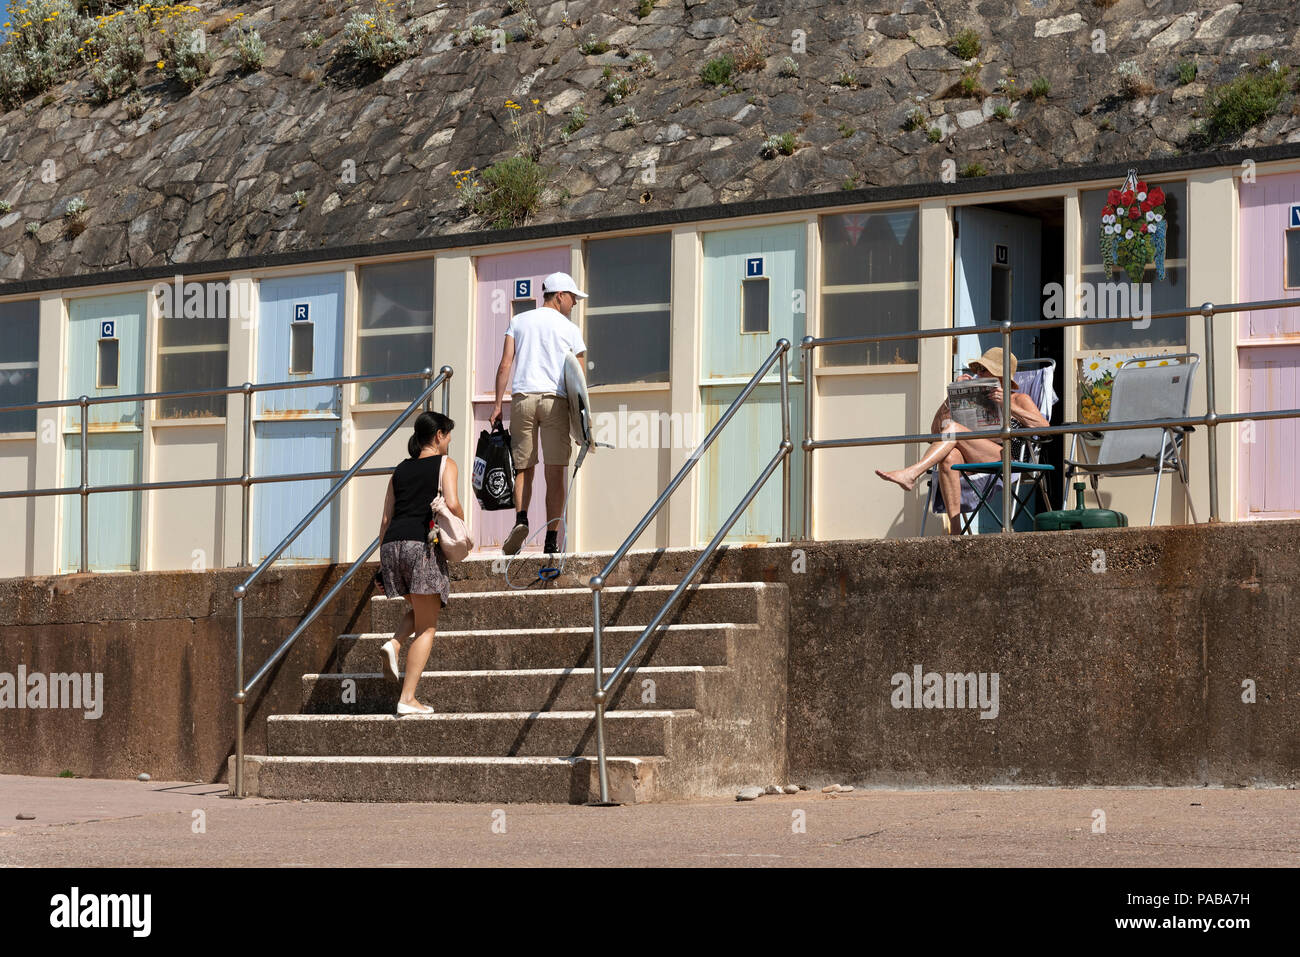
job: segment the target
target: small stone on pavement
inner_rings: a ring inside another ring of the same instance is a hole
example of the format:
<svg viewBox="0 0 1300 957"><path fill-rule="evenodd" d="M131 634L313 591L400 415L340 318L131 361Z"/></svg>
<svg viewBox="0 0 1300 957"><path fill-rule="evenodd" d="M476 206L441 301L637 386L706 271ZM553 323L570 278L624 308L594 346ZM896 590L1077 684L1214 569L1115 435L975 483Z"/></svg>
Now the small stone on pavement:
<svg viewBox="0 0 1300 957"><path fill-rule="evenodd" d="M16 815L16 820L35 820L36 816L33 814L25 812L21 812Z"/></svg>
<svg viewBox="0 0 1300 957"><path fill-rule="evenodd" d="M736 801L751 801L756 799L764 794L764 788L756 786L748 786L741 789L736 796Z"/></svg>

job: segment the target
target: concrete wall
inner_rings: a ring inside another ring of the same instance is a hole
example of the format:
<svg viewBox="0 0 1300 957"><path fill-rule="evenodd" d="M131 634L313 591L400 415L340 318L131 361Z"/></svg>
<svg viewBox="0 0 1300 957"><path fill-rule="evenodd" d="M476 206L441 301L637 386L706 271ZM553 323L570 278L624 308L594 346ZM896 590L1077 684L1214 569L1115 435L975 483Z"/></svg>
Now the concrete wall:
<svg viewBox="0 0 1300 957"><path fill-rule="evenodd" d="M1300 577L1300 523L1279 521L1189 528L758 546L724 550L705 571L708 581L783 581L790 591L787 746L791 779L814 783L914 785L1264 785L1300 783L1300 642L1294 584ZM102 671L107 703L98 721L65 711L0 710L0 772L134 777L141 769L161 778L218 780L233 742L233 601L237 572L148 573L0 580L0 671ZM267 714L296 712L301 704L301 675L329 669L336 633L363 629L369 575L363 571L271 676L250 710L247 752L259 753ZM269 572L246 609L248 674L260 664L336 574L332 569L300 567ZM924 673L998 675L998 716L981 719L980 709L896 708L894 675L910 675L918 664ZM609 583L676 581L698 555L690 548L633 554ZM455 566L453 592L500 588L488 558ZM562 584L574 588L597 570L605 558L588 555L571 559Z"/></svg>
<svg viewBox="0 0 1300 957"><path fill-rule="evenodd" d="M219 780L234 744L235 633L233 589L247 573L227 570L206 573L152 572L0 580L0 673L16 675L20 665L30 672L103 674L103 715L89 720L80 709L0 709L0 773L58 774L65 770L96 777L133 777L143 771L163 780ZM356 577L250 697L246 743L250 754L263 750L267 714L296 712L302 703L302 674L324 670L335 650L337 635L356 628L371 591L369 575ZM301 618L337 578L337 568L303 567L270 570L257 585L245 608L246 677L258 669Z"/></svg>

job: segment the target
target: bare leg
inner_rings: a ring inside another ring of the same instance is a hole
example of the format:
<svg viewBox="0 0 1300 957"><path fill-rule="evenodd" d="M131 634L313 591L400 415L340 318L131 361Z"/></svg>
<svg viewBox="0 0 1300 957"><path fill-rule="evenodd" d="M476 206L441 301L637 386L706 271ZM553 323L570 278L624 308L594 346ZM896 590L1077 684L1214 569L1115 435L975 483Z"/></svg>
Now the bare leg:
<svg viewBox="0 0 1300 957"><path fill-rule="evenodd" d="M961 534L961 479L959 473L953 470L952 466L964 462L960 448L954 448L947 457L939 463L938 480L949 522L949 533L955 535Z"/></svg>
<svg viewBox="0 0 1300 957"><path fill-rule="evenodd" d="M407 607L391 639L384 643L384 648L392 647L393 659L396 660L401 650L402 643L411 636L414 630L414 612L408 595L407 600Z"/></svg>
<svg viewBox="0 0 1300 957"><path fill-rule="evenodd" d="M520 470L516 474L516 479L514 489L514 502L516 511L525 511L531 497L533 477L535 466Z"/></svg>
<svg viewBox="0 0 1300 957"><path fill-rule="evenodd" d="M429 657L441 608L441 600L439 595L409 595L408 599L414 608L415 629L418 635L408 651L403 687L399 702L411 706L419 706L415 695L421 675Z"/></svg>
<svg viewBox="0 0 1300 957"><path fill-rule="evenodd" d="M890 471L876 470L876 474L883 479L894 483L909 491L913 489L920 476L937 464L945 460L956 446L956 440L941 440L930 445L923 454L920 460L912 465L899 470ZM951 420L945 420L941 425L940 431L946 433L966 430Z"/></svg>
<svg viewBox="0 0 1300 957"><path fill-rule="evenodd" d="M414 612L408 597L407 602L407 607L390 641L396 641L400 649L401 644L411 637L414 631Z"/></svg>
<svg viewBox="0 0 1300 957"><path fill-rule="evenodd" d="M544 466L545 471L546 489L545 495L548 530L558 529L558 525L551 524L561 517L564 503L565 491L565 466L548 464Z"/></svg>

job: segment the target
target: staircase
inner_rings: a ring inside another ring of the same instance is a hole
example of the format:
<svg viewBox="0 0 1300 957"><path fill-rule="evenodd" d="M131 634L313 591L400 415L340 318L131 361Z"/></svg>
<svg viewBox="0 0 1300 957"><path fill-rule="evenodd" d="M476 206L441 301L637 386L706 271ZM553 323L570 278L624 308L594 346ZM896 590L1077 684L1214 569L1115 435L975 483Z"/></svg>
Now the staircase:
<svg viewBox="0 0 1300 957"><path fill-rule="evenodd" d="M437 710L433 715L394 716L395 695L382 680L379 646L390 637L406 605L402 600L371 598L371 632L341 635L328 673L304 675L302 712L268 718L266 755L245 758L246 793L274 798L378 802L426 801L582 803L599 799L592 690L592 594L586 587L538 587L528 591L499 590L504 583L485 559L463 563L419 685L418 698ZM740 582L698 585L685 593L612 694L605 718L610 800L631 803L731 793L744 784L785 783L787 595L785 584ZM677 584L651 562L636 588L605 586L603 660L609 675Z"/></svg>

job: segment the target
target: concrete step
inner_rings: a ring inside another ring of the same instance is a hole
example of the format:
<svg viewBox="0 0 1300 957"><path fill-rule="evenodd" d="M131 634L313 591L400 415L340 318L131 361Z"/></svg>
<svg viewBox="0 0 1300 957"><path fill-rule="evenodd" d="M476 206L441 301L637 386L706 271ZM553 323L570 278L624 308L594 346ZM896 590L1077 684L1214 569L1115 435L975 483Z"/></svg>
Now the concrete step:
<svg viewBox="0 0 1300 957"><path fill-rule="evenodd" d="M798 542L720 546L715 559L710 561L707 572L710 581L763 581L774 575L779 564L789 568L791 548L798 548ZM642 549L630 551L607 577L608 586L677 584L699 555L699 548ZM450 566L453 593L475 591L498 591L507 588L504 559L499 553L472 557ZM586 589L591 577L601 571L613 553L607 551L571 554L565 559L563 572L555 584L561 587ZM541 556L524 556L510 566L510 580L516 584L527 580L542 564Z"/></svg>
<svg viewBox="0 0 1300 957"><path fill-rule="evenodd" d="M517 627L558 628L590 625L593 619L592 594L589 589L547 587L543 589L453 593L450 603L440 614L439 628L450 631ZM761 591L778 586L754 583L698 584L684 593L665 622L670 623L758 623ZM646 625L675 589L670 585L651 585L633 589L608 587L602 594L602 622L606 625ZM404 599L371 598L371 631L393 633L408 606Z"/></svg>
<svg viewBox="0 0 1300 957"><path fill-rule="evenodd" d="M268 798L327 801L390 802L581 803L599 800L597 762L582 757L362 757L358 756L314 757L247 756L245 760L245 793ZM655 798L655 775L664 759L653 757L619 757L606 760L610 799L623 804L651 801ZM231 756L229 778L233 790L234 768Z"/></svg>
<svg viewBox="0 0 1300 957"><path fill-rule="evenodd" d="M418 699L442 712L541 711L579 711L591 709L595 670L588 668L548 668L536 669L444 671L423 672L417 690ZM378 674L308 674L303 677L304 714L392 714L399 691ZM704 669L698 666L661 667L651 666L629 671L613 692L608 707L652 707L669 710L693 709L698 705L699 681ZM604 668L606 677L614 669Z"/></svg>
<svg viewBox="0 0 1300 957"><path fill-rule="evenodd" d="M438 713L430 715L286 715L269 717L267 728L267 751L274 756L575 756L595 754L594 711L557 712ZM695 711L608 711L605 722L607 754L626 755L665 755L669 722L676 716L693 719Z"/></svg>
<svg viewBox="0 0 1300 957"><path fill-rule="evenodd" d="M592 667L592 627L587 627L488 629L465 631L438 631L425 669L429 671ZM662 626L648 642L634 664L665 666L702 665L727 665L731 660L730 653L759 635L758 625L691 624ZM375 674L381 672L380 646L391 638L392 632L341 635L332 668L340 672ZM603 665L610 667L617 665L643 631L641 626L622 625L602 628Z"/></svg>

